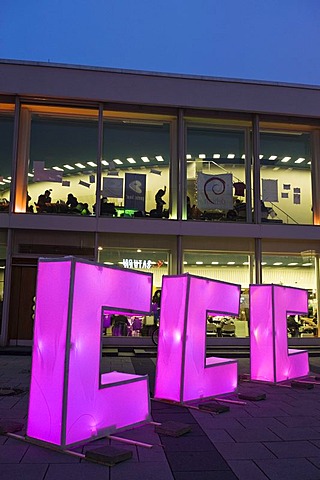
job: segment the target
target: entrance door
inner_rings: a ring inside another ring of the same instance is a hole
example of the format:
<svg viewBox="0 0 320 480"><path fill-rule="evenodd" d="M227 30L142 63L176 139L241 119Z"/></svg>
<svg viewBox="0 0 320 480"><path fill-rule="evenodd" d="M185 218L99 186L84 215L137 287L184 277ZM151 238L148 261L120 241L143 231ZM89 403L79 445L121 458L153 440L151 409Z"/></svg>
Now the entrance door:
<svg viewBox="0 0 320 480"><path fill-rule="evenodd" d="M11 282L10 304L9 317L9 341L11 345L13 344L18 345L29 344L33 337L33 310L36 287L37 270L36 261L32 265L33 261L28 260L28 264L24 265L19 258L19 264L12 265Z"/></svg>

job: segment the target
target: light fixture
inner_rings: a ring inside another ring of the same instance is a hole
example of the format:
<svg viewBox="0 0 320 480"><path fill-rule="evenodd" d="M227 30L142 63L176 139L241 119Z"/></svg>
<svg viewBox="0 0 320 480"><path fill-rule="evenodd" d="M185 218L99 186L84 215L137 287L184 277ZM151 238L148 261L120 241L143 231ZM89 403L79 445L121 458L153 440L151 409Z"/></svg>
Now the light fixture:
<svg viewBox="0 0 320 480"><path fill-rule="evenodd" d="M261 265L267 265L267 262L261 262Z"/></svg>
<svg viewBox="0 0 320 480"><path fill-rule="evenodd" d="M243 262L243 265L249 265L249 263L250 262L247 261Z"/></svg>
<svg viewBox="0 0 320 480"><path fill-rule="evenodd" d="M130 158L127 158L127 161L131 164L135 164L136 162L132 157L128 157Z"/></svg>
<svg viewBox="0 0 320 480"><path fill-rule="evenodd" d="M28 173L29 178L30 177L34 177L34 174L30 173Z"/></svg>
<svg viewBox="0 0 320 480"><path fill-rule="evenodd" d="M160 155L156 156L155 157L158 162L163 162L164 160L162 156L161 155L159 156Z"/></svg>
<svg viewBox="0 0 320 480"><path fill-rule="evenodd" d="M141 156L141 160L145 163L149 163L150 161L148 157L147 156L143 156L142 158Z"/></svg>
<svg viewBox="0 0 320 480"><path fill-rule="evenodd" d="M287 264L289 265L287 266L295 266L299 264L296 262L292 262Z"/></svg>
<svg viewBox="0 0 320 480"><path fill-rule="evenodd" d="M187 154L186 157L187 160L193 159L192 158L191 154Z"/></svg>
<svg viewBox="0 0 320 480"><path fill-rule="evenodd" d="M81 163L75 163L75 166L81 169L85 169L86 167Z"/></svg>
<svg viewBox="0 0 320 480"><path fill-rule="evenodd" d="M98 247L98 251L102 251L103 249L103 247L99 246Z"/></svg>
<svg viewBox="0 0 320 480"><path fill-rule="evenodd" d="M259 156L260 161L263 157L262 153L260 156L259 154Z"/></svg>
<svg viewBox="0 0 320 480"><path fill-rule="evenodd" d="M279 266L283 264L283 262L274 262L273 265L275 266Z"/></svg>
<svg viewBox="0 0 320 480"><path fill-rule="evenodd" d="M186 261L184 261L183 264L186 265L189 263Z"/></svg>
<svg viewBox="0 0 320 480"><path fill-rule="evenodd" d="M3 178L2 181L6 183L11 183L11 181Z"/></svg>
<svg viewBox="0 0 320 480"><path fill-rule="evenodd" d="M245 159L246 157L244 153L241 157L241 159Z"/></svg>
<svg viewBox="0 0 320 480"><path fill-rule="evenodd" d="M234 159L235 158L235 154L231 153L227 155L227 158L230 159Z"/></svg>
<svg viewBox="0 0 320 480"><path fill-rule="evenodd" d="M305 158L301 157L297 159L294 163L299 164L304 162L305 160Z"/></svg>
<svg viewBox="0 0 320 480"><path fill-rule="evenodd" d="M113 264L115 263L106 261L102 263L106 264L104 265L115 265Z"/></svg>
<svg viewBox="0 0 320 480"><path fill-rule="evenodd" d="M308 266L312 266L313 264L309 262L310 263L305 263L301 265L305 267Z"/></svg>
<svg viewBox="0 0 320 480"><path fill-rule="evenodd" d="M291 157L289 156L285 156L281 161L281 162L286 163L291 160Z"/></svg>
<svg viewBox="0 0 320 480"><path fill-rule="evenodd" d="M97 164L91 161L90 161L86 163L88 164L88 165L92 167L97 167Z"/></svg>
<svg viewBox="0 0 320 480"><path fill-rule="evenodd" d="M307 162L308 165L312 164L311 163L311 161Z"/></svg>
<svg viewBox="0 0 320 480"><path fill-rule="evenodd" d="M141 253L141 249L137 249L137 253Z"/></svg>
<svg viewBox="0 0 320 480"><path fill-rule="evenodd" d="M206 158L206 154L200 154L197 156L201 159L205 159Z"/></svg>
<svg viewBox="0 0 320 480"><path fill-rule="evenodd" d="M214 261L210 263L213 265L218 265L219 263L220 262Z"/></svg>
<svg viewBox="0 0 320 480"><path fill-rule="evenodd" d="M58 171L65 171L63 169L57 166L53 166L52 169Z"/></svg>
<svg viewBox="0 0 320 480"><path fill-rule="evenodd" d="M203 261L196 261L196 263L195 261L196 265L202 265L203 263Z"/></svg>
<svg viewBox="0 0 320 480"><path fill-rule="evenodd" d="M233 265L237 262L231 261L226 263L228 264L226 265Z"/></svg>
<svg viewBox="0 0 320 480"><path fill-rule="evenodd" d="M74 167L71 166L67 164L66 165L62 165L67 169L70 170L74 170Z"/></svg>
<svg viewBox="0 0 320 480"><path fill-rule="evenodd" d="M105 160L103 160L101 161L102 165L108 166L109 164L110 163Z"/></svg>
<svg viewBox="0 0 320 480"><path fill-rule="evenodd" d="M119 159L114 159L113 162L118 165L122 165L124 163Z"/></svg>
<svg viewBox="0 0 320 480"><path fill-rule="evenodd" d="M215 159L219 159L221 157L220 154L216 153L214 154L213 155L214 160Z"/></svg>
<svg viewBox="0 0 320 480"><path fill-rule="evenodd" d="M269 158L269 160L273 160L272 161L277 159L277 155L271 155Z"/></svg>

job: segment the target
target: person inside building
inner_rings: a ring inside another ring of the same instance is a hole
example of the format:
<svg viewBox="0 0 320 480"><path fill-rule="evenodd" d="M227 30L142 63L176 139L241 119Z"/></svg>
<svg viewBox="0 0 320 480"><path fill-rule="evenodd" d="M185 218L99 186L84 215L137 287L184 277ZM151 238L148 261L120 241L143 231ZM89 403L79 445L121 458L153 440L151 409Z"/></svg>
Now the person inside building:
<svg viewBox="0 0 320 480"><path fill-rule="evenodd" d="M67 198L66 205L70 210L72 210L77 207L78 203L78 201L76 197L71 193L69 193Z"/></svg>
<svg viewBox="0 0 320 480"><path fill-rule="evenodd" d="M50 194L51 196L51 189L45 191L44 194L39 195L36 205L38 209L38 213L46 212L47 210L47 206L50 205L52 200Z"/></svg>
<svg viewBox="0 0 320 480"><path fill-rule="evenodd" d="M163 207L166 203L163 199L162 197L165 195L166 191L166 186L164 186L164 189L159 189L155 196L156 208L156 210L157 214L161 216L163 212Z"/></svg>

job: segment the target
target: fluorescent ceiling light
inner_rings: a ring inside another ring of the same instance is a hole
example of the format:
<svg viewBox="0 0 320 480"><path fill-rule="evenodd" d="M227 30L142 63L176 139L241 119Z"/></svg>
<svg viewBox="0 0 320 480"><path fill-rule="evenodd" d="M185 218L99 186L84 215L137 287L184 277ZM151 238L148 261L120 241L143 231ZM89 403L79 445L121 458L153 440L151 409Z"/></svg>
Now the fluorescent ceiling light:
<svg viewBox="0 0 320 480"><path fill-rule="evenodd" d="M213 155L214 160L215 159L218 159L222 156L220 154L216 153L214 154Z"/></svg>
<svg viewBox="0 0 320 480"><path fill-rule="evenodd" d="M314 264L310 263L306 263L302 264L302 266L311 266Z"/></svg>
<svg viewBox="0 0 320 480"><path fill-rule="evenodd" d="M277 158L277 156L275 155L271 155L269 158L269 160L276 160Z"/></svg>
<svg viewBox="0 0 320 480"><path fill-rule="evenodd" d="M199 154L199 158L204 159L206 158L206 154Z"/></svg>
<svg viewBox="0 0 320 480"><path fill-rule="evenodd" d="M312 164L311 163L311 161L307 162L308 165Z"/></svg>
<svg viewBox="0 0 320 480"><path fill-rule="evenodd" d="M297 159L294 163L299 164L304 162L305 160L305 158L301 157Z"/></svg>
<svg viewBox="0 0 320 480"><path fill-rule="evenodd" d="M193 159L192 158L191 154L187 154L186 157L187 160Z"/></svg>
<svg viewBox="0 0 320 480"><path fill-rule="evenodd" d="M86 163L88 164L88 165L92 167L97 167L97 164L91 161L90 161Z"/></svg>
<svg viewBox="0 0 320 480"><path fill-rule="evenodd" d="M259 159L262 159L263 157L263 155L259 155Z"/></svg>
<svg viewBox="0 0 320 480"><path fill-rule="evenodd" d="M57 171L65 171L63 169L57 166L54 166L51 168Z"/></svg>
<svg viewBox="0 0 320 480"><path fill-rule="evenodd" d="M5 185L5 183L1 181L0 180L0 185Z"/></svg>
<svg viewBox="0 0 320 480"><path fill-rule="evenodd" d="M3 178L2 181L6 183L11 183L11 181Z"/></svg>
<svg viewBox="0 0 320 480"><path fill-rule="evenodd" d="M249 262L247 261L242 263L244 264L242 265L249 265Z"/></svg>
<svg viewBox="0 0 320 480"><path fill-rule="evenodd" d="M28 173L29 178L30 177L34 177L34 174L30 173Z"/></svg>
<svg viewBox="0 0 320 480"><path fill-rule="evenodd" d="M275 266L279 266L283 264L283 262L274 262L273 265Z"/></svg>
<svg viewBox="0 0 320 480"><path fill-rule="evenodd" d="M73 167L69 165L63 165L66 169L70 170L74 170L74 167Z"/></svg>
<svg viewBox="0 0 320 480"><path fill-rule="evenodd" d="M232 261L231 262L227 262L227 265L233 265L236 263Z"/></svg>
<svg viewBox="0 0 320 480"><path fill-rule="evenodd" d="M185 266L186 265L189 263L186 261L183 262Z"/></svg>
<svg viewBox="0 0 320 480"><path fill-rule="evenodd" d="M168 265L168 261L165 261L164 264Z"/></svg>
<svg viewBox="0 0 320 480"><path fill-rule="evenodd" d="M241 159L245 159L246 158L244 153L241 157Z"/></svg>
<svg viewBox="0 0 320 480"><path fill-rule="evenodd" d="M196 261L195 263L198 265L202 265L203 263L203 261Z"/></svg>
<svg viewBox="0 0 320 480"><path fill-rule="evenodd" d="M110 163L105 160L103 160L101 161L102 165L108 166L109 164Z"/></svg>
<svg viewBox="0 0 320 480"><path fill-rule="evenodd" d="M235 154L231 153L227 155L227 158L230 159L234 159L235 158Z"/></svg>
<svg viewBox="0 0 320 480"><path fill-rule="evenodd" d="M159 156L160 155L156 156L155 157L158 162L163 162L164 160L162 156L161 155Z"/></svg>
<svg viewBox="0 0 320 480"><path fill-rule="evenodd" d="M210 263L213 265L218 265L219 263L220 262L214 261Z"/></svg>
<svg viewBox="0 0 320 480"><path fill-rule="evenodd" d="M142 158L141 156L141 160L145 163L149 163L150 161L148 157L147 156L143 156Z"/></svg>
<svg viewBox="0 0 320 480"><path fill-rule="evenodd" d="M126 159L128 160L127 161L131 164L135 164L137 162L131 157Z"/></svg>
<svg viewBox="0 0 320 480"><path fill-rule="evenodd" d="M98 251L102 251L103 249L103 247L102 246L98 246Z"/></svg>
<svg viewBox="0 0 320 480"><path fill-rule="evenodd" d="M87 168L81 163L76 163L75 166L82 169Z"/></svg>
<svg viewBox="0 0 320 480"><path fill-rule="evenodd" d="M141 253L141 249L137 249L137 253Z"/></svg>
<svg viewBox="0 0 320 480"><path fill-rule="evenodd" d="M10 176L7 177L9 178L7 179L12 180L12 177Z"/></svg>
<svg viewBox="0 0 320 480"><path fill-rule="evenodd" d="M291 160L291 157L289 156L285 156L281 161L281 162L286 163L290 160Z"/></svg>
<svg viewBox="0 0 320 480"><path fill-rule="evenodd" d="M261 262L261 265L267 265L267 262Z"/></svg>
<svg viewBox="0 0 320 480"><path fill-rule="evenodd" d="M113 264L115 263L106 261L102 263L106 264L104 265L115 265Z"/></svg>
<svg viewBox="0 0 320 480"><path fill-rule="evenodd" d="M119 159L114 159L113 162L118 165L122 165L124 163Z"/></svg>
<svg viewBox="0 0 320 480"><path fill-rule="evenodd" d="M295 266L299 264L296 262L292 262L287 264L289 265L287 266Z"/></svg>

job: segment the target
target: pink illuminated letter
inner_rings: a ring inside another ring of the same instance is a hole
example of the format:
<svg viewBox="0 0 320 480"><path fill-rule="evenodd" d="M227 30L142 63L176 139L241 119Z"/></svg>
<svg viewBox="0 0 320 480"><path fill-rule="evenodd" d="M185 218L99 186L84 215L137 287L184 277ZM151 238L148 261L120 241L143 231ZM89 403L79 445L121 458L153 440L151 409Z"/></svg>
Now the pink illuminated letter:
<svg viewBox="0 0 320 480"><path fill-rule="evenodd" d="M290 287L271 285L255 285L250 287L250 347L251 369L251 378L255 380L267 381L275 383L285 380L307 375L309 371L309 364L307 351L288 349L287 330L287 315L308 313L308 304L307 291L300 289Z"/></svg>
<svg viewBox="0 0 320 480"><path fill-rule="evenodd" d="M100 374L102 310L138 313L148 313L151 309L152 274L117 269L70 258L59 260L39 260L38 270L34 340L27 433L28 437L64 447L85 440L99 437L115 431L120 428L141 423L149 419L150 412L149 401L148 377L116 372Z"/></svg>
<svg viewBox="0 0 320 480"><path fill-rule="evenodd" d="M212 357L206 359L206 324L207 312L225 315L237 315L239 310L240 290L239 286L185 274L179 276L163 277L161 301L161 314L156 375L155 398L184 402L234 391L237 386L237 361Z"/></svg>

